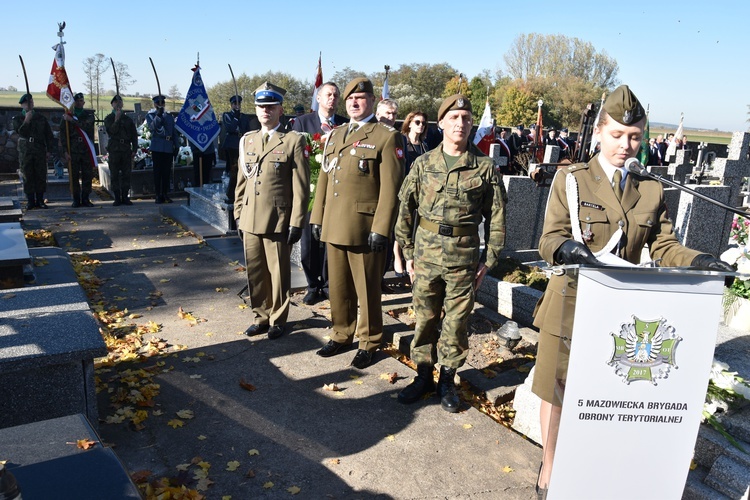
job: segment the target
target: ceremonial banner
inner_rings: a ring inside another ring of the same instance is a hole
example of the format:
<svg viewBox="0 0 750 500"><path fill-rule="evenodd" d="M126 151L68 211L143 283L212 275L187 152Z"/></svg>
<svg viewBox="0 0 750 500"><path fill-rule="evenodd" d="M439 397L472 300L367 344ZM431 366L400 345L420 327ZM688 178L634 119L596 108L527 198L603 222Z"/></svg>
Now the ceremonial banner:
<svg viewBox="0 0 750 500"><path fill-rule="evenodd" d="M494 141L494 127L489 102L487 98L485 107L476 132L473 141L484 154L489 155L489 150L490 146Z"/></svg>
<svg viewBox="0 0 750 500"><path fill-rule="evenodd" d="M684 489L697 437L713 356L723 291L723 275L718 273L660 268L579 268L575 307L566 380L559 385L565 387L560 427L548 496L549 500L589 498L625 499L639 498L680 499Z"/></svg>
<svg viewBox="0 0 750 500"><path fill-rule="evenodd" d="M52 47L55 52L52 68L46 93L49 98L58 103L68 110L72 109L74 102L73 94L71 90L67 74L65 68L65 56L63 42Z"/></svg>
<svg viewBox="0 0 750 500"><path fill-rule="evenodd" d="M683 133L683 124L684 114L681 114L680 120L676 133L675 131L674 139L682 139ZM677 146L674 140L668 145L667 154L667 159L671 159L671 157L676 155Z"/></svg>
<svg viewBox="0 0 750 500"><path fill-rule="evenodd" d="M320 54L318 64L314 81L314 91L312 97L311 111L317 111L319 107L317 100L318 89L322 86L323 82L322 67L322 63L321 59L323 54Z"/></svg>
<svg viewBox="0 0 750 500"><path fill-rule="evenodd" d="M383 86L381 96L381 100L389 99L390 97L390 93L388 80L388 76L386 73L386 75Z"/></svg>
<svg viewBox="0 0 750 500"><path fill-rule="evenodd" d="M221 128L218 122L204 86L200 73L200 68L197 64L192 70L194 72L190 87L186 96L185 102L175 122L175 127L183 134L203 153L220 133Z"/></svg>

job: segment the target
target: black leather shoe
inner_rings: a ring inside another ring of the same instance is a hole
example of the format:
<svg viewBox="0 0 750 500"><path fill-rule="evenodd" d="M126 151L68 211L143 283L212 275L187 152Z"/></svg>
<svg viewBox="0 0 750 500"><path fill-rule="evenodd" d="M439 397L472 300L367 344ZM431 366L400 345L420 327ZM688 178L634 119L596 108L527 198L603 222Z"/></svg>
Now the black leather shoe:
<svg viewBox="0 0 750 500"><path fill-rule="evenodd" d="M132 206L133 204L133 203L128 197L124 197L122 201L122 204L128 206Z"/></svg>
<svg viewBox="0 0 750 500"><path fill-rule="evenodd" d="M80 202L78 200L74 200L71 205L73 208L77 208L80 207Z"/></svg>
<svg viewBox="0 0 750 500"><path fill-rule="evenodd" d="M347 346L345 344L336 342L330 339L321 349L316 352L316 354L322 357L330 357L337 354Z"/></svg>
<svg viewBox="0 0 750 500"><path fill-rule="evenodd" d="M276 339L282 336L284 329L282 325L272 325L268 330L268 338L271 339Z"/></svg>
<svg viewBox="0 0 750 500"><path fill-rule="evenodd" d="M87 207L94 207L95 205L87 198L86 198L81 201L81 205Z"/></svg>
<svg viewBox="0 0 750 500"><path fill-rule="evenodd" d="M308 290L308 291L302 300L303 303L307 305L311 305L315 304L320 301L320 297L318 291L313 289L314 290Z"/></svg>
<svg viewBox="0 0 750 500"><path fill-rule="evenodd" d="M39 208L43 209L47 209L49 208L47 204L43 201L39 202L37 202L36 207Z"/></svg>
<svg viewBox="0 0 750 500"><path fill-rule="evenodd" d="M411 404L417 401L427 394L433 392L435 388L432 365L417 365L417 375L412 382L401 391L397 397L398 402L405 404Z"/></svg>
<svg viewBox="0 0 750 500"><path fill-rule="evenodd" d="M371 364L372 360L372 353L365 350L359 349L351 363L351 365L359 369L363 369L367 367Z"/></svg>
<svg viewBox="0 0 750 500"><path fill-rule="evenodd" d="M269 324L265 324L261 325L257 324L253 324L245 330L244 334L248 336L252 336L264 333L268 331L270 327Z"/></svg>
<svg viewBox="0 0 750 500"><path fill-rule="evenodd" d="M173 203L173 201L169 196L165 195L164 197L164 201L167 203Z"/></svg>

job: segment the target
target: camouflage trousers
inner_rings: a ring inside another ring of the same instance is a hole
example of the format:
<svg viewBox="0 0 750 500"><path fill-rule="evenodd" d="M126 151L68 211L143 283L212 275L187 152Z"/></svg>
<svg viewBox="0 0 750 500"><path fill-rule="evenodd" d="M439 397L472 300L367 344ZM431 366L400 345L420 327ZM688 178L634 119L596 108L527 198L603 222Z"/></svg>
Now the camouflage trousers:
<svg viewBox="0 0 750 500"><path fill-rule="evenodd" d="M433 352L437 351L438 363L449 368L457 368L462 366L468 353L468 344L467 323L475 302L474 282L477 264L448 268L419 260L415 262L415 276L413 286L413 306L416 317L416 325L414 337L411 346L411 358L417 364L434 364ZM445 314L442 320L442 330L440 328L442 310Z"/></svg>
<svg viewBox="0 0 750 500"><path fill-rule="evenodd" d="M24 186L23 185L24 193L28 195L33 195L46 192L47 184L47 170L46 153L42 150L37 149L33 150L27 150L22 153L21 170Z"/></svg>

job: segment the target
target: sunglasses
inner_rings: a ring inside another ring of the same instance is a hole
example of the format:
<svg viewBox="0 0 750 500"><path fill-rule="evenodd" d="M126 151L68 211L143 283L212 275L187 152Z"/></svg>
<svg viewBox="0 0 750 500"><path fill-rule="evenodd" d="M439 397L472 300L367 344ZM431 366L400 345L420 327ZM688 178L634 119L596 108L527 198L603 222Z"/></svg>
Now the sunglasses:
<svg viewBox="0 0 750 500"><path fill-rule="evenodd" d="M420 125L426 122L422 121L423 120L413 120L412 124L413 123L417 125Z"/></svg>

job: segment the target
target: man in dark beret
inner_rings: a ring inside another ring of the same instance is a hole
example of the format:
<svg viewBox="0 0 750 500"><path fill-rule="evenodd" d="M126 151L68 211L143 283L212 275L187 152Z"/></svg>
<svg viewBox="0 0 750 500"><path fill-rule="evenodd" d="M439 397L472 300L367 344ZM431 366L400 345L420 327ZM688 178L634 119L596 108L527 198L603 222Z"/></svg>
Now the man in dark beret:
<svg viewBox="0 0 750 500"><path fill-rule="evenodd" d="M466 96L456 94L444 100L438 111L438 125L444 131L441 146L416 159L399 192L400 205L395 233L406 260L406 268L413 282L413 306L416 317L415 333L411 346L411 357L417 366L417 377L397 395L400 403L411 404L436 389L443 409L453 413L459 410L460 402L454 381L457 368L463 365L468 353L468 318L473 309L475 294L486 272L497 265L505 240L505 210L506 196L501 177L495 170L492 160L484 155L469 139L473 123L471 102ZM484 220L485 252L480 256L479 224ZM440 364L439 380L436 388L433 375L435 361ZM439 358L435 360L431 354L436 350Z"/></svg>
<svg viewBox="0 0 750 500"><path fill-rule="evenodd" d="M89 198L92 191L92 182L96 165L96 156L93 150L95 118L93 110L84 109L85 99L83 93L76 93L74 97L74 106L71 112L64 113L60 124L59 145L64 153L64 160L69 163L70 184L71 194L73 199L72 206L77 207L81 206L90 207L94 206Z"/></svg>
<svg viewBox="0 0 750 500"><path fill-rule="evenodd" d="M133 120L123 112L123 101L120 95L116 95L111 99L112 112L104 118L104 125L109 137L108 148L108 161L111 177L112 190L114 198L113 206L126 205L133 205L129 198L132 161L138 148L138 134Z"/></svg>
<svg viewBox="0 0 750 500"><path fill-rule="evenodd" d="M557 172L550 188L543 231L539 244L540 255L551 265L600 264L598 257L610 252L633 264L639 264L642 251L647 243L651 260L660 261L662 266L688 266L708 270L733 271L729 265L714 257L682 246L675 236L672 223L668 218L663 189L659 181L627 172L625 162L638 154L646 121L646 112L634 93L625 85L621 85L607 97L594 130L594 137L601 146L600 152L587 163L574 164ZM571 317L567 322L562 308L573 311L574 304L562 292L567 282L564 276L553 274L535 312L534 325L540 329L536 364L532 391L542 399L540 413L544 452L537 487L541 490L546 489L551 475L561 413L561 402L554 389L558 382L558 372L567 370L567 365L558 365L558 360L568 360L567 352L561 352L561 337L570 335ZM569 204L569 191L577 194L578 204Z"/></svg>
<svg viewBox="0 0 750 500"><path fill-rule="evenodd" d="M403 142L399 133L392 128L377 122L373 111L375 102L372 82L365 78L355 78L345 88L343 95L350 122L333 130L325 146L322 165L310 220L313 234L317 239L326 243L331 311L333 326L330 341L316 353L324 357L336 355L352 342L355 331L359 339L359 348L351 364L356 368L363 369L371 364L374 351L379 347L382 335L381 279L385 264L386 252L397 209L397 194L403 175Z"/></svg>
<svg viewBox="0 0 750 500"><path fill-rule="evenodd" d="M54 145L54 136L48 120L40 113L34 112L34 102L31 94L24 94L19 101L22 107L22 114L13 118L13 130L19 134L18 148L20 168L23 179L23 188L28 200L27 209L42 208L48 208L44 199L47 182L47 157Z"/></svg>

